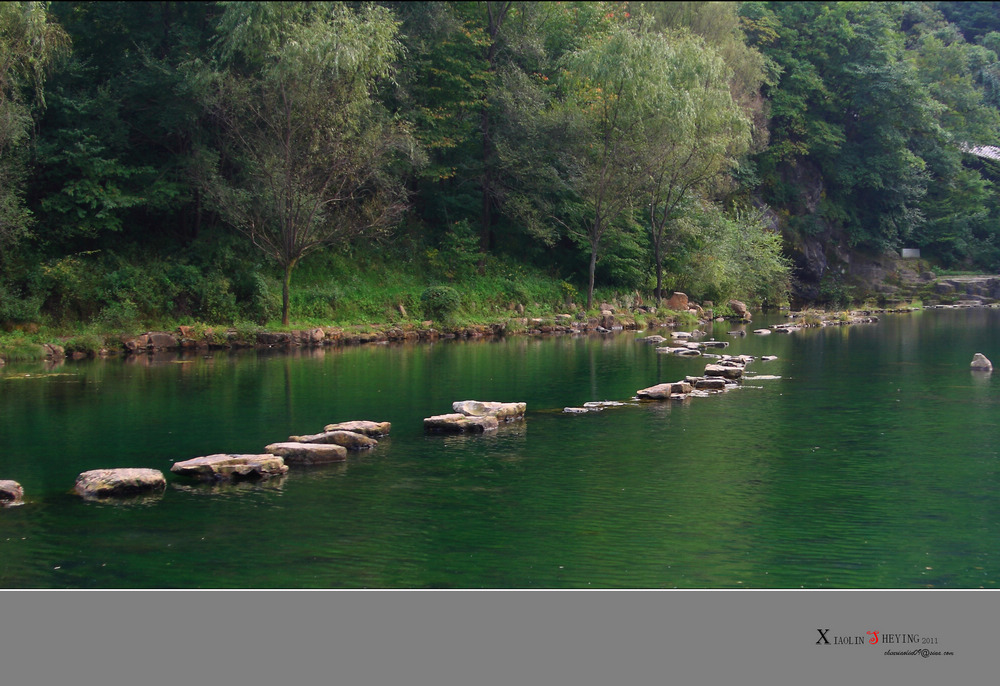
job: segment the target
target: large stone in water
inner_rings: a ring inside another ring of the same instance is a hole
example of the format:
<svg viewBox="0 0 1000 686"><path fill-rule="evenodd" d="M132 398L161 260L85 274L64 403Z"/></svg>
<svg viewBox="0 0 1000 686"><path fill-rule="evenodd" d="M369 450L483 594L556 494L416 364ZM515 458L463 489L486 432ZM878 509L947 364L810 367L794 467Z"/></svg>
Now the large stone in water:
<svg viewBox="0 0 1000 686"><path fill-rule="evenodd" d="M991 361L981 353L975 353L974 357L970 365L971 371L992 371L993 367Z"/></svg>
<svg viewBox="0 0 1000 686"><path fill-rule="evenodd" d="M265 447L266 452L280 457L289 465L314 465L345 461L347 457L347 449L342 446L333 444L288 442L273 443Z"/></svg>
<svg viewBox="0 0 1000 686"><path fill-rule="evenodd" d="M77 477L74 488L76 493L86 498L103 498L128 496L159 491L163 491L167 484L164 476L159 470L144 468L119 468L117 469L100 469L83 472Z"/></svg>
<svg viewBox="0 0 1000 686"><path fill-rule="evenodd" d="M379 422L364 420L353 421L331 424L324 427L324 432L343 431L349 431L362 434L371 437L389 435L391 427L391 422Z"/></svg>
<svg viewBox="0 0 1000 686"><path fill-rule="evenodd" d="M522 418L526 409L526 403L522 402L509 403L493 402L487 402L467 400L453 402L453 411L466 416L475 417L491 416L504 421Z"/></svg>
<svg viewBox="0 0 1000 686"><path fill-rule="evenodd" d="M19 505L23 503L23 488L18 482L11 480L0 480L0 506L7 507Z"/></svg>
<svg viewBox="0 0 1000 686"><path fill-rule="evenodd" d="M335 430L313 435L299 436L291 436L287 441L311 444L335 444L351 450L371 449L378 445L378 441L363 434L351 431Z"/></svg>
<svg viewBox="0 0 1000 686"><path fill-rule="evenodd" d="M498 429L499 421L495 416L469 416L459 413L453 413L434 416L424 419L424 427L426 431L433 432L462 433L483 433Z"/></svg>
<svg viewBox="0 0 1000 686"><path fill-rule="evenodd" d="M171 468L171 472L184 476L190 476L206 480L225 480L234 481L263 479L287 473L288 469L281 457L271 454L215 454L177 462Z"/></svg>
<svg viewBox="0 0 1000 686"><path fill-rule="evenodd" d="M692 392L692 387L690 383L684 382L674 382L670 383L664 383L636 391L636 396L641 399L654 400L665 400L677 395L686 395Z"/></svg>
<svg viewBox="0 0 1000 686"><path fill-rule="evenodd" d="M743 374L743 368L738 366L726 366L719 364L710 364L705 367L705 376L710 377L721 377L734 380L741 379Z"/></svg>

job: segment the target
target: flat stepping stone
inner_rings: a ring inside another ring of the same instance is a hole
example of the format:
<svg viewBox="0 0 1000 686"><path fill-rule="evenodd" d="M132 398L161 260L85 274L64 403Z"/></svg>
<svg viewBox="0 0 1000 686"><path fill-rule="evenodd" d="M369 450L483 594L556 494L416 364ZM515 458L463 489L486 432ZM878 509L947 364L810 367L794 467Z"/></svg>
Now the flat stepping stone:
<svg viewBox="0 0 1000 686"><path fill-rule="evenodd" d="M478 417L491 416L503 421L509 421L522 418L526 410L526 403L522 402L509 403L495 402L488 402L468 400L453 402L453 412L472 417Z"/></svg>
<svg viewBox="0 0 1000 686"><path fill-rule="evenodd" d="M732 366L721 364L710 364L705 366L705 377L722 377L726 379L740 379L743 374L743 368L740 366Z"/></svg>
<svg viewBox="0 0 1000 686"><path fill-rule="evenodd" d="M0 507L11 507L23 504L23 488L18 482L11 480L0 480Z"/></svg>
<svg viewBox="0 0 1000 686"><path fill-rule="evenodd" d="M754 334L759 335L769 335L773 332L769 329L758 329L753 331Z"/></svg>
<svg viewBox="0 0 1000 686"><path fill-rule="evenodd" d="M218 480L235 481L263 479L287 473L288 468L281 457L271 454L214 454L207 456L195 458L175 463L171 468L171 472L184 476L188 476L206 480Z"/></svg>
<svg viewBox="0 0 1000 686"><path fill-rule="evenodd" d="M281 457L287 465L312 465L346 461L347 457L347 449L342 446L334 444L287 442L281 442L268 445L264 448L267 453Z"/></svg>
<svg viewBox="0 0 1000 686"><path fill-rule="evenodd" d="M639 399L654 400L676 399L677 396L682 397L690 394L694 387L689 383L685 381L681 382L677 382L658 384L654 386L636 391L636 395Z"/></svg>
<svg viewBox="0 0 1000 686"><path fill-rule="evenodd" d="M500 424L496 416L469 416L459 413L453 413L434 416L424 419L424 425L425 431L432 432L457 433L483 433L496 430Z"/></svg>
<svg viewBox="0 0 1000 686"><path fill-rule="evenodd" d="M100 469L83 472L77 477L74 488L75 492L85 498L104 498L129 496L154 492L162 492L166 486L166 480L164 476L159 470L144 468L120 468L116 469Z"/></svg>
<svg viewBox="0 0 1000 686"><path fill-rule="evenodd" d="M378 422L366 420L357 420L332 424L324 426L324 432L341 431L349 431L371 437L384 436L390 434L391 422Z"/></svg>
<svg viewBox="0 0 1000 686"><path fill-rule="evenodd" d="M349 450L360 450L373 448L378 445L378 440L357 432L341 430L335 430L318 434L302 436L291 436L287 441L292 442L312 444L332 444L339 445Z"/></svg>
<svg viewBox="0 0 1000 686"><path fill-rule="evenodd" d="M584 414L588 413L592 411L600 411L604 408L596 408L574 407L566 407L561 411L568 414Z"/></svg>

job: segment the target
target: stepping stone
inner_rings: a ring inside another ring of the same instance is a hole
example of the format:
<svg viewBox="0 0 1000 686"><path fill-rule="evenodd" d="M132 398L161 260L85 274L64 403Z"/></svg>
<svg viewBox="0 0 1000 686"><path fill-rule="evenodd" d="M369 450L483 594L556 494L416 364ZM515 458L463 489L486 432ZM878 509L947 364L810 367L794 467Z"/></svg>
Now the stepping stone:
<svg viewBox="0 0 1000 686"><path fill-rule="evenodd" d="M656 400L662 400L674 398L676 396L684 396L691 393L692 387L690 383L685 381L660 384L637 391L636 395L639 399Z"/></svg>
<svg viewBox="0 0 1000 686"><path fill-rule="evenodd" d="M103 498L128 496L153 492L162 492L166 486L166 480L164 476L159 470L143 468L121 468L117 469L100 469L83 472L77 477L74 488L75 492L85 498Z"/></svg>
<svg viewBox="0 0 1000 686"><path fill-rule="evenodd" d="M281 442L268 445L264 448L267 453L281 457L287 465L314 465L345 461L347 457L347 449L340 445L332 444L289 442Z"/></svg>
<svg viewBox="0 0 1000 686"><path fill-rule="evenodd" d="M271 454L214 454L208 456L195 458L175 463L171 468L171 472L184 476L189 476L206 480L223 480L234 481L263 479L287 473L288 469L281 457Z"/></svg>
<svg viewBox="0 0 1000 686"><path fill-rule="evenodd" d="M453 412L467 416L474 417L493 416L499 420L508 421L522 418L526 409L526 404L522 402L510 403L474 401L457 401L453 403Z"/></svg>
<svg viewBox="0 0 1000 686"><path fill-rule="evenodd" d="M15 506L23 504L23 488L18 482L11 480L0 480L0 506L9 507Z"/></svg>
<svg viewBox="0 0 1000 686"><path fill-rule="evenodd" d="M331 424L324 427L324 432L341 431L349 431L362 434L371 437L389 435L391 427L391 422L377 422L365 420L357 420L353 421Z"/></svg>
<svg viewBox="0 0 1000 686"><path fill-rule="evenodd" d="M312 444L335 444L351 450L371 449L378 445L378 441L370 437L354 431L336 430L318 434L302 436L291 436L287 441Z"/></svg>
<svg viewBox="0 0 1000 686"><path fill-rule="evenodd" d="M458 413L433 416L424 419L424 425L425 431L432 432L463 433L481 433L493 431L498 428L499 422L495 416L468 416Z"/></svg>

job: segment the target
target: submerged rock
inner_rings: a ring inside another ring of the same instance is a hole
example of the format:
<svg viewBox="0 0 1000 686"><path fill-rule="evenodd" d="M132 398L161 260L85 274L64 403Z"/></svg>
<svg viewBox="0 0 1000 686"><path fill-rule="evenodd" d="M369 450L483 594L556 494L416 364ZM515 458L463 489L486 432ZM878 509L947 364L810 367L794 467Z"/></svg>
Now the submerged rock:
<svg viewBox="0 0 1000 686"><path fill-rule="evenodd" d="M358 420L332 424L324 426L324 432L343 431L349 431L365 435L370 437L381 436L387 436L390 432L391 426L391 422L379 422L364 420Z"/></svg>
<svg viewBox="0 0 1000 686"><path fill-rule="evenodd" d="M975 353L972 361L970 367L972 371L992 371L993 367L991 361L981 353Z"/></svg>
<svg viewBox="0 0 1000 686"><path fill-rule="evenodd" d="M100 469L83 472L77 477L74 488L76 493L86 498L100 498L128 496L153 492L162 492L166 486L166 480L164 476L159 470L144 468L121 468L117 469Z"/></svg>
<svg viewBox="0 0 1000 686"><path fill-rule="evenodd" d="M7 507L15 506L23 504L23 488L18 482L11 480L0 480L0 506Z"/></svg>
<svg viewBox="0 0 1000 686"><path fill-rule="evenodd" d="M563 407L563 413L572 414L584 414L593 411L600 411L604 408L596 408L574 407Z"/></svg>
<svg viewBox="0 0 1000 686"><path fill-rule="evenodd" d="M424 419L424 427L426 431L433 432L458 433L482 433L496 430L500 424L496 416L469 416L459 413L432 416Z"/></svg>
<svg viewBox="0 0 1000 686"><path fill-rule="evenodd" d="M467 400L453 402L453 411L469 417L482 417L491 416L496 418L500 421L509 421L522 418L526 409L526 403L522 402L509 403L493 402L487 402Z"/></svg>
<svg viewBox="0 0 1000 686"><path fill-rule="evenodd" d="M206 480L220 480L235 481L264 479L285 474L289 470L281 457L271 454L214 454L208 456L195 458L175 463L171 468L171 472L184 476L189 476Z"/></svg>
<svg viewBox="0 0 1000 686"><path fill-rule="evenodd" d="M268 445L264 448L267 453L281 457L287 465L311 465L345 461L347 457L347 449L342 446L334 444L287 442L281 442Z"/></svg>
<svg viewBox="0 0 1000 686"><path fill-rule="evenodd" d="M357 432L342 430L335 430L318 434L302 436L291 436L287 441L311 444L335 444L351 450L371 449L378 445L378 441L370 437Z"/></svg>

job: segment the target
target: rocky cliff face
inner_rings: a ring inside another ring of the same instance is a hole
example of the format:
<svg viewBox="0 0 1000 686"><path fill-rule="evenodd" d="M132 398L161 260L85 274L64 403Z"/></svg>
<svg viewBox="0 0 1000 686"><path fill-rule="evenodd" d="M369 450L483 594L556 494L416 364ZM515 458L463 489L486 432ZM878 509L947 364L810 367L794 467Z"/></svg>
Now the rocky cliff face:
<svg viewBox="0 0 1000 686"><path fill-rule="evenodd" d="M787 167L782 174L784 183L799 190L798 197L784 208L769 211L772 228L781 232L785 251L793 263L791 303L793 309L815 304L825 304L873 298L891 300L911 290L903 286L922 280L917 262L902 259L898 253L877 254L850 245L846 234L836 222L829 221L820 214L820 208L825 192L822 176L816 166L806 161Z"/></svg>

